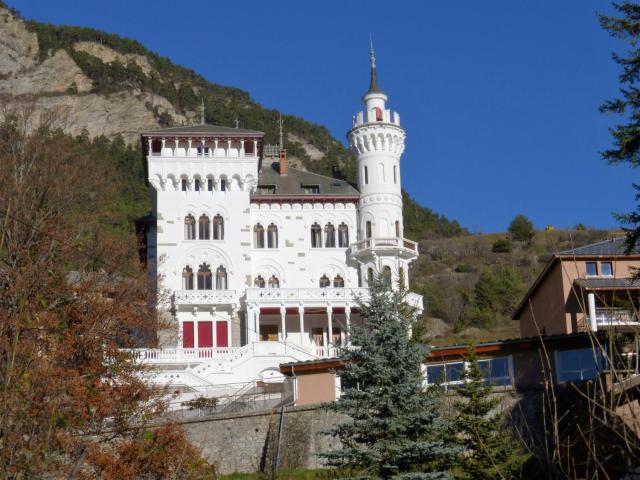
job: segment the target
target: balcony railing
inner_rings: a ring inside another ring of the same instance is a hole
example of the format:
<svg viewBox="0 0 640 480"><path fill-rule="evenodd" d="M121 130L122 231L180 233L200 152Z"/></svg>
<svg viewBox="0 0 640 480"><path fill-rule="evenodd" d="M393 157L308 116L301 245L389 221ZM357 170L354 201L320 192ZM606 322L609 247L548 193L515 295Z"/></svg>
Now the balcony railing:
<svg viewBox="0 0 640 480"><path fill-rule="evenodd" d="M181 290L174 293L174 301L176 305L228 305L238 303L238 296L236 290Z"/></svg>
<svg viewBox="0 0 640 480"><path fill-rule="evenodd" d="M150 349L134 349L130 350L134 359L144 363L155 364L201 362L210 359L234 360L240 358L250 352L246 347L213 347L211 348L172 348Z"/></svg>
<svg viewBox="0 0 640 480"><path fill-rule="evenodd" d="M267 288L251 288L247 289L247 302L274 302L289 301L293 302L316 301L353 301L360 297L368 298L369 292L369 288L277 288L273 289Z"/></svg>
<svg viewBox="0 0 640 480"><path fill-rule="evenodd" d="M598 325L640 325L640 322L637 315L628 310L620 308L596 308L596 321Z"/></svg>
<svg viewBox="0 0 640 480"><path fill-rule="evenodd" d="M354 243L350 245L350 250L352 254L356 254L365 250L371 249L384 250L393 250L398 249L407 250L418 255L418 243L401 237L390 237L388 238L370 238Z"/></svg>

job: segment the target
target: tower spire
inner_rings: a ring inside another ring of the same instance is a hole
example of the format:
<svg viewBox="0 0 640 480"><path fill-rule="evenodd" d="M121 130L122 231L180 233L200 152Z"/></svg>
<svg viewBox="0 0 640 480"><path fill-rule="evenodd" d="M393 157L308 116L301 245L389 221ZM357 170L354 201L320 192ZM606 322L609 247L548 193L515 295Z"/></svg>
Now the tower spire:
<svg viewBox="0 0 640 480"><path fill-rule="evenodd" d="M367 93L381 93L381 91L377 81L377 73L375 59L375 52L373 46L371 35L370 36L370 53L371 75L370 84L369 89Z"/></svg>

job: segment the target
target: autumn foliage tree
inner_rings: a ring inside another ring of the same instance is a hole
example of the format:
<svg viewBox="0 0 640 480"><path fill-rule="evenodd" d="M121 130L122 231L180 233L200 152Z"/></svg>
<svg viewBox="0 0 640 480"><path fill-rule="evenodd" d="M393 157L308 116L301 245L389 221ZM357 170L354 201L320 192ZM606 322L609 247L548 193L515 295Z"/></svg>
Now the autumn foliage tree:
<svg viewBox="0 0 640 480"><path fill-rule="evenodd" d="M175 426L152 429L148 423L164 410L164 394L145 383L146 372L122 349L150 339L155 328L147 303L147 277L136 263L135 239L128 245L113 240L101 224L101 205L109 199L111 169L107 158L90 155L85 141L67 137L58 130L64 118L57 112L34 114L32 108L6 108L0 128L0 325L0 478L207 478L214 475L212 469L198 458L198 453Z"/></svg>

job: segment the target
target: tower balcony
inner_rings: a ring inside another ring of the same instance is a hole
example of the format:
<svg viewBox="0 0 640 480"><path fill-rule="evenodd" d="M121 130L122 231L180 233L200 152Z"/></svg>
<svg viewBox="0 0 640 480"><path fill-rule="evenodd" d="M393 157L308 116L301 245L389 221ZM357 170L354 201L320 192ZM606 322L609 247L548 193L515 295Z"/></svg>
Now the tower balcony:
<svg viewBox="0 0 640 480"><path fill-rule="evenodd" d="M370 238L351 244L348 252L349 256L355 259L360 260L368 259L375 256L396 256L411 261L418 257L418 243L402 237L391 237L387 238Z"/></svg>

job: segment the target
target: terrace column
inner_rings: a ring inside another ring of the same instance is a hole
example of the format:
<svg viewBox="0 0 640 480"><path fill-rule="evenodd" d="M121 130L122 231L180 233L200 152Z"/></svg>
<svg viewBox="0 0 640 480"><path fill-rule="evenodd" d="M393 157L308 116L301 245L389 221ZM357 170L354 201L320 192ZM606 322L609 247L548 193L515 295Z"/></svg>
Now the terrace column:
<svg viewBox="0 0 640 480"><path fill-rule="evenodd" d="M299 320L300 338L302 342L302 340L304 336L304 307L303 305L299 305L298 310L299 316Z"/></svg>
<svg viewBox="0 0 640 480"><path fill-rule="evenodd" d="M260 337L259 336L260 316L260 312L259 308L255 303L254 305L253 327L253 336L255 340L255 341L259 341Z"/></svg>
<svg viewBox="0 0 640 480"><path fill-rule="evenodd" d="M242 137L240 140L240 144L239 155L240 157L244 157L245 156L244 141L245 141Z"/></svg>
<svg viewBox="0 0 640 480"><path fill-rule="evenodd" d="M351 308L348 304L345 308L345 315L346 331L347 329L346 335L345 342L348 346L350 343L350 327L351 329L350 318Z"/></svg>
<svg viewBox="0 0 640 480"><path fill-rule="evenodd" d="M328 334L328 338L327 343L329 348L333 347L333 343L332 332L333 331L332 324L332 312L333 310L331 305L327 305L327 314Z"/></svg>
<svg viewBox="0 0 640 480"><path fill-rule="evenodd" d="M214 142L214 151L212 152L212 156L215 156L217 154L218 144L218 139L215 139Z"/></svg>
<svg viewBox="0 0 640 480"><path fill-rule="evenodd" d="M151 156L152 154L152 139L150 138L148 138L148 156Z"/></svg>
<svg viewBox="0 0 640 480"><path fill-rule="evenodd" d="M230 156L231 146L231 139L228 139L227 142L226 157L228 157Z"/></svg>
<svg viewBox="0 0 640 480"><path fill-rule="evenodd" d="M283 306L280 307L281 325L281 341L286 341L287 336L286 333L286 308Z"/></svg>
<svg viewBox="0 0 640 480"><path fill-rule="evenodd" d="M257 140L253 140L253 156L257 156Z"/></svg>
<svg viewBox="0 0 640 480"><path fill-rule="evenodd" d="M596 315L595 298L595 294L591 291L588 295L588 300L589 322L589 326L590 330L594 332L597 331L597 320Z"/></svg>
<svg viewBox="0 0 640 480"><path fill-rule="evenodd" d="M188 144L187 157L191 156L192 140L190 137L188 140Z"/></svg>
<svg viewBox="0 0 640 480"><path fill-rule="evenodd" d="M174 157L177 156L179 144L179 139L177 138L174 139L175 145L175 149L174 147L173 155Z"/></svg>
<svg viewBox="0 0 640 480"><path fill-rule="evenodd" d="M202 137L201 141L202 157L206 156L205 139L203 138Z"/></svg>
<svg viewBox="0 0 640 480"><path fill-rule="evenodd" d="M165 148L166 142L165 138L162 138L161 143L162 141L161 150L161 156Z"/></svg>

